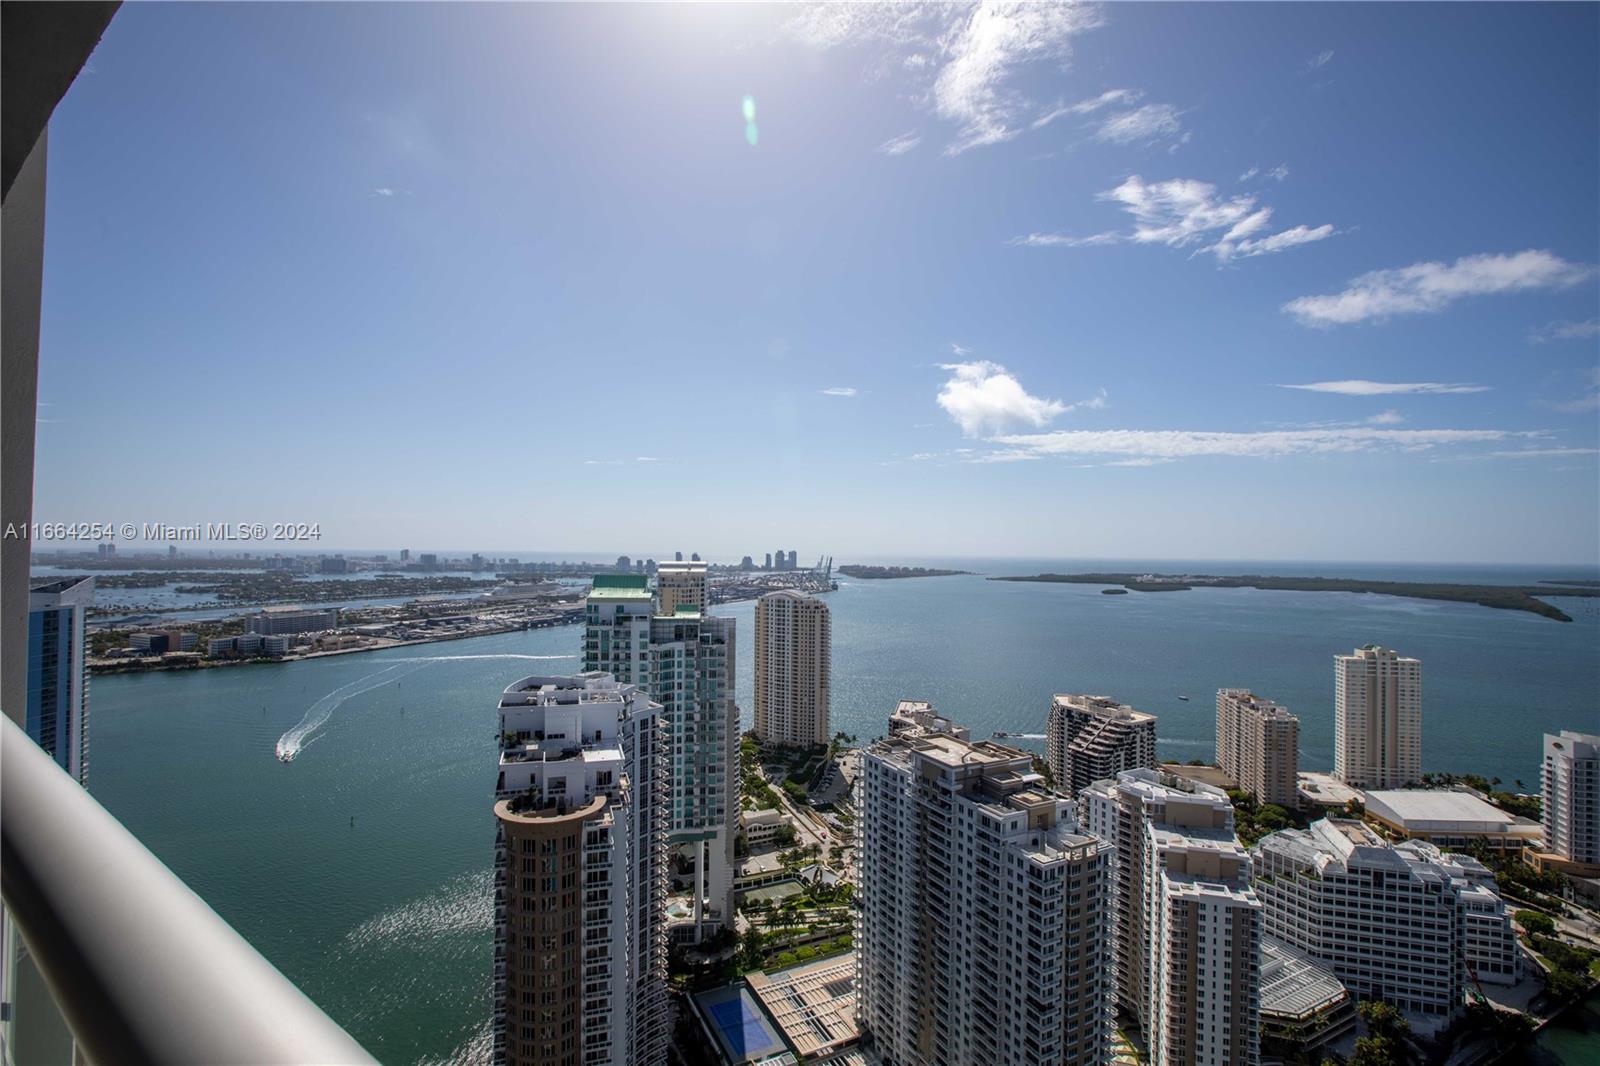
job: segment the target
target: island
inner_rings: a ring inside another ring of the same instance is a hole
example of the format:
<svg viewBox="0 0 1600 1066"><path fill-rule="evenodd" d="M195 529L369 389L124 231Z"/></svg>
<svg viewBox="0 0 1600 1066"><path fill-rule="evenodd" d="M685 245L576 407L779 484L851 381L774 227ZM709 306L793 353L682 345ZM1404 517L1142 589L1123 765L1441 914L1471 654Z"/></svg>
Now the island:
<svg viewBox="0 0 1600 1066"><path fill-rule="evenodd" d="M1573 621L1569 615L1545 601L1541 597L1600 597L1600 586L1510 586L1432 583L1246 575L1235 576L1101 573L1060 574L1047 573L1038 575L993 577L988 580L1109 585L1140 592L1186 591L1196 587L1252 588L1264 590L1352 592L1477 604L1498 609L1523 610L1561 622Z"/></svg>
<svg viewBox="0 0 1600 1066"><path fill-rule="evenodd" d="M899 566L871 566L852 564L839 567L838 572L849 577L863 579L888 579L968 575L970 571Z"/></svg>

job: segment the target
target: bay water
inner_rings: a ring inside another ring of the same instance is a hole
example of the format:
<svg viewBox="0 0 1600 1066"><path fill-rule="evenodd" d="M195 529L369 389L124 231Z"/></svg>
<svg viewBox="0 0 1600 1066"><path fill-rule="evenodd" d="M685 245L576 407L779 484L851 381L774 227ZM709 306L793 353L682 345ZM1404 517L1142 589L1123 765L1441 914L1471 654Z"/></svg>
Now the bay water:
<svg viewBox="0 0 1600 1066"><path fill-rule="evenodd" d="M575 671L581 628L565 627L287 663L95 678L91 691L90 790L99 800L229 922L382 1062L487 1061L490 982L490 876L497 695L521 676ZM1365 643L1383 643L1424 662L1424 769L1476 772L1536 790L1542 733L1567 728L1600 732L1600 600L1555 599L1575 621L1561 624L1526 612L1358 594L1209 589L1153 594L1102 595L1099 586L995 582L978 575L898 580L841 580L829 597L833 620L833 727L865 740L883 733L896 699L925 698L981 736L993 731L1040 734L1053 692L1104 694L1158 715L1160 757L1178 761L1213 756L1215 690L1242 685L1285 704L1301 718L1301 767L1331 769L1333 656ZM1130 561L950 560L938 564L992 574L1085 570L1289 574L1510 584L1597 576L1574 568L1442 568ZM751 711L753 602L716 608L738 620L737 693L748 726ZM280 763L273 753L287 734L299 747L293 763Z"/></svg>

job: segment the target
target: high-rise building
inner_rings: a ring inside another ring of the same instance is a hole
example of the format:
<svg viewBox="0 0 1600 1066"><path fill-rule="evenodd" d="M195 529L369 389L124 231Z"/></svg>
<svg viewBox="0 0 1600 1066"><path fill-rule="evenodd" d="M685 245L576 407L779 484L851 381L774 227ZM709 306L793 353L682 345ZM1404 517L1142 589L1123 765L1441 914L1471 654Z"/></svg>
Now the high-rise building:
<svg viewBox="0 0 1600 1066"><path fill-rule="evenodd" d="M739 809L738 755L739 713L734 697L736 636L734 619L706 615L705 563L660 563L657 586L653 596L643 575L597 574L587 603L583 661L585 670L608 672L624 683L639 684L661 705L668 729L670 774L669 829L671 846L692 866L697 936L733 922L734 847Z"/></svg>
<svg viewBox="0 0 1600 1066"><path fill-rule="evenodd" d="M789 550L787 560L787 569L792 571L798 569L798 556L796 550Z"/></svg>
<svg viewBox="0 0 1600 1066"><path fill-rule="evenodd" d="M1568 862L1585 866L1600 866L1600 735L1563 730L1559 735L1544 734L1541 775L1543 804L1544 850Z"/></svg>
<svg viewBox="0 0 1600 1066"><path fill-rule="evenodd" d="M1244 689L1222 689L1217 692L1216 764L1236 782L1239 789L1253 794L1262 802L1291 808L1297 805L1297 765L1298 719L1285 708Z"/></svg>
<svg viewBox="0 0 1600 1066"><path fill-rule="evenodd" d="M786 569L786 553L780 549L774 553L774 568L781 571Z"/></svg>
<svg viewBox="0 0 1600 1066"><path fill-rule="evenodd" d="M626 555L621 555L616 559L615 568L618 572L627 573L632 569L632 563L630 557Z"/></svg>
<svg viewBox="0 0 1600 1066"><path fill-rule="evenodd" d="M1059 791L1074 796L1097 781L1113 777L1123 770L1155 766L1156 717L1102 696L1086 695L1055 695L1049 711L1046 732L1046 761Z"/></svg>
<svg viewBox="0 0 1600 1066"><path fill-rule="evenodd" d="M1265 908L1266 932L1309 954L1331 970L1360 998L1381 998L1406 1011L1449 1016L1462 1004L1468 962L1478 980L1512 984L1521 978L1522 962L1508 913L1487 870L1467 856L1445 855L1421 840L1392 846L1359 820L1322 819L1305 830L1284 830L1267 835L1255 847L1256 890Z"/></svg>
<svg viewBox="0 0 1600 1066"><path fill-rule="evenodd" d="M659 707L641 689L597 672L568 677L526 677L507 688L499 701L500 754L494 811L496 822L493 1059L508 1066L654 1066L665 1063L670 1012L666 988L666 735Z"/></svg>
<svg viewBox="0 0 1600 1066"><path fill-rule="evenodd" d="M1144 1034L1153 1066L1252 1066L1259 1061L1259 1010L1260 904L1250 886L1250 857L1234 835L1232 804L1223 790L1140 767L1096 783L1080 793L1083 829L1111 845L1108 909L1111 925L1110 967L1118 1005L1136 1019Z"/></svg>
<svg viewBox="0 0 1600 1066"><path fill-rule="evenodd" d="M686 563L669 563L659 565L657 573L657 613L664 615L673 615L682 607L687 607L698 613L703 613L707 607L706 588L707 565L690 561Z"/></svg>
<svg viewBox="0 0 1600 1066"><path fill-rule="evenodd" d="M27 684L25 727L27 734L67 772L82 784L88 777L88 715L89 677L85 655L85 626L88 610L94 599L94 577L63 579L31 585L29 592Z"/></svg>
<svg viewBox="0 0 1600 1066"><path fill-rule="evenodd" d="M401 549L399 556L399 560L402 564L410 561L411 555L410 549Z"/></svg>
<svg viewBox="0 0 1600 1066"><path fill-rule="evenodd" d="M925 704L902 703L891 721L891 735L869 746L863 759L857 997L862 1038L888 1066L1094 1066L1109 1061L1109 1016L1103 967L1105 846L1078 831L1072 801L1048 792L1028 753L987 741L974 742Z"/></svg>
<svg viewBox="0 0 1600 1066"><path fill-rule="evenodd" d="M820 599L792 590L780 590L759 597L755 613L755 654L754 709L755 731L762 743L800 747L828 744L830 738L831 638L830 608Z"/></svg>
<svg viewBox="0 0 1600 1066"><path fill-rule="evenodd" d="M773 554L769 552L765 554L765 559L763 569L769 571L773 569Z"/></svg>
<svg viewBox="0 0 1600 1066"><path fill-rule="evenodd" d="M1420 661L1376 645L1365 645L1349 655L1335 655L1335 778L1357 788L1391 789L1414 783L1421 780L1421 749L1422 725Z"/></svg>

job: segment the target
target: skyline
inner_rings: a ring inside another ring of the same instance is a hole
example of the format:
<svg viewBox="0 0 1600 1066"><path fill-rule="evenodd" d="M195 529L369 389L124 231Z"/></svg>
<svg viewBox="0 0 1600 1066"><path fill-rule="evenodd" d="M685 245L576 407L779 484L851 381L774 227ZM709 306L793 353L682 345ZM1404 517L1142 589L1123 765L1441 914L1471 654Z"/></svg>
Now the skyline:
<svg viewBox="0 0 1600 1066"><path fill-rule="evenodd" d="M707 515L682 548L733 561L779 538L845 557L1160 558L1593 564L1600 555L1600 310L1595 8L935 8L133 7L122 11L52 122L35 516L42 521L311 521L325 529L319 545L422 544L613 543L614 504ZM188 476L130 477L111 444L171 442Z"/></svg>

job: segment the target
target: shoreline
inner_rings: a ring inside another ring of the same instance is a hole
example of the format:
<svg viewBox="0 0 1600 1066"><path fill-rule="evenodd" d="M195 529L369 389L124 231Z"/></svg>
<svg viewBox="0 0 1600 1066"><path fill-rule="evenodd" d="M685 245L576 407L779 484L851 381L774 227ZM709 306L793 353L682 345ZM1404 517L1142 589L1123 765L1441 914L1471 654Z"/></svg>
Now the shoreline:
<svg viewBox="0 0 1600 1066"><path fill-rule="evenodd" d="M1267 591L1303 591L1349 592L1458 603L1470 603L1497 609L1520 610L1560 622L1573 622L1572 616L1544 601L1542 597L1600 598L1600 586L1510 586L1384 581L1316 577L1312 578L1248 575L1232 576L1108 573L1047 574L991 577L992 581L1113 585L1134 592L1165 592L1188 591L1197 588L1252 588Z"/></svg>

